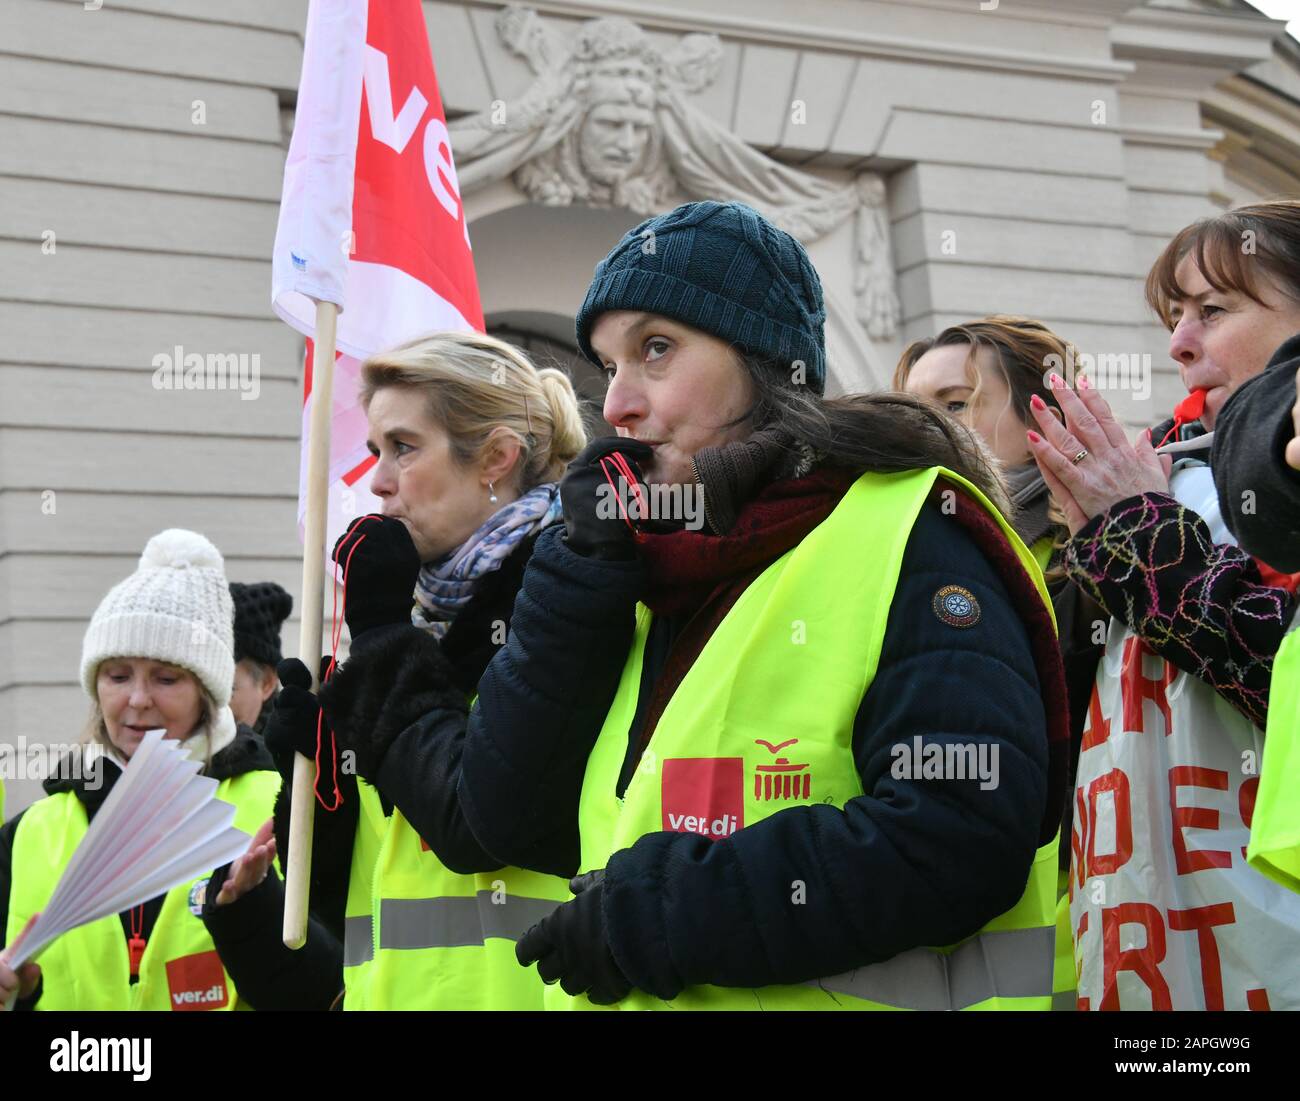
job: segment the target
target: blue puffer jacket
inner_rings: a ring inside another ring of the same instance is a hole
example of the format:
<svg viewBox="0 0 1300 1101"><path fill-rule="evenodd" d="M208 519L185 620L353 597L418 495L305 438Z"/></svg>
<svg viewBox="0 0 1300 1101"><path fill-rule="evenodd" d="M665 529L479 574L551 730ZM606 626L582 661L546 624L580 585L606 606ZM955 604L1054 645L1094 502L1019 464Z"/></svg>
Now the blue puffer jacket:
<svg viewBox="0 0 1300 1101"><path fill-rule="evenodd" d="M865 794L840 809L820 806L791 808L714 844L683 833L650 833L612 859L606 875L606 917L612 948L634 984L647 990L698 983L754 987L846 971L921 945L952 943L971 934L1019 900L1037 846L1055 832L1063 803L1061 752L1049 753L1048 728L1066 729L1063 696L1046 705L1039 679L1061 681L1058 653L1031 646L1032 630L1041 638L1045 619L1024 573L1008 582L957 520L924 507L907 545L878 670L858 712L853 747ZM509 637L479 683L479 702L469 717L428 713L401 733L379 779L443 862L458 871L490 870L506 863L565 876L577 871L579 852L577 808L586 762L614 694L632 637L635 604L646 583L641 563L586 559L569 550L559 525L540 536L514 608ZM900 780L891 776L892 747L919 734L928 741L997 744L1000 775L996 791L981 791L978 781ZM950 627L931 608L936 590L954 583L973 592L983 613L974 627ZM677 625L663 621L647 646L647 685L653 682ZM632 775L642 716L632 728L621 785ZM799 879L807 886L804 906L785 905L789 882ZM753 890L760 879L787 885L784 891Z"/></svg>

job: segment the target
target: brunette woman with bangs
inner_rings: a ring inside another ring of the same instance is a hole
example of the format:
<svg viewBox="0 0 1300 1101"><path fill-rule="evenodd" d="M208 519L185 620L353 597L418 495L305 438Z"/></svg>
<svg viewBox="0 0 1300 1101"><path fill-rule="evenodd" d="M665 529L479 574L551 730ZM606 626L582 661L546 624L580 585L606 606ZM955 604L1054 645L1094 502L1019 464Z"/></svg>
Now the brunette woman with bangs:
<svg viewBox="0 0 1300 1101"><path fill-rule="evenodd" d="M1280 571L1300 571L1300 335L1288 334L1288 340L1274 351L1266 369L1235 388L1214 418L1215 434L1211 465L1220 499L1233 506L1225 513L1225 521L1246 549ZM1300 298L1300 201L1270 203L1253 216L1269 221L1269 247L1275 243L1285 251L1286 262L1274 262L1275 276L1288 298ZM1263 335L1266 340L1277 335L1272 326ZM1246 502L1257 503L1262 507L1247 509Z"/></svg>
<svg viewBox="0 0 1300 1101"><path fill-rule="evenodd" d="M1244 207L1185 228L1169 243L1147 278L1147 301L1171 330L1170 351L1189 393L1174 417L1129 443L1102 396L1082 382L1077 392L1052 379L1065 424L1034 404L1039 431L1028 433L1029 445L1071 529L1064 562L1068 575L1112 615L1077 769L1071 903L1082 1008L1300 1009L1300 899L1246 863L1275 657L1295 609L1296 579L1237 548L1223 517L1243 502L1219 498L1203 437L1214 431L1234 392L1265 371L1276 348L1300 329L1300 203L1276 202Z"/></svg>
<svg viewBox="0 0 1300 1101"><path fill-rule="evenodd" d="M1023 317L996 315L946 328L935 337L913 342L903 353L893 379L895 389L920 396L963 422L983 439L1001 466L1014 508L1013 525L1045 573L1056 614L1070 700L1072 736L1076 753L1101 648L1093 640L1092 623L1105 615L1065 574L1062 555L1070 534L1063 513L1053 504L1048 486L1032 456L1025 433L1034 422L1031 408L1039 401L1060 420L1061 414L1053 392L1045 383L1051 368L1075 361L1075 349L1041 322ZM1065 828L1068 835L1070 816L1067 808Z"/></svg>
<svg viewBox="0 0 1300 1101"><path fill-rule="evenodd" d="M1011 493L1016 531L1034 553L1045 573L1059 557L1053 549L1063 545L1067 536L1063 515L1051 508L1050 494L1026 443L1025 431L1033 424L1029 405L1035 395L1055 408L1055 400L1045 383L1047 366L1073 360L1070 345L1040 322L1025 318L998 315L948 327L934 337L914 341L905 350L894 373L893 388L923 398L966 424L984 440L1000 465Z"/></svg>
<svg viewBox="0 0 1300 1101"><path fill-rule="evenodd" d="M919 396L967 425L983 439L999 463L1010 492L1015 530L1043 568L1051 595L1066 676L1071 738L1068 780L1071 785L1094 680L1102 649L1095 639L1094 624L1107 615L1065 575L1062 554L1070 533L1030 452L1025 433L1032 423L1031 402L1042 401L1060 417L1055 397L1046 384L1049 368L1075 362L1075 349L1039 320L998 314L947 328L936 336L915 341L905 349L894 374L894 389ZM1074 1009L1074 961L1066 893L1074 803L1067 800L1061 827L1057 937L1053 1009Z"/></svg>
<svg viewBox="0 0 1300 1101"><path fill-rule="evenodd" d="M1220 498L1227 506L1223 518L1244 549L1281 571L1300 571L1300 335L1292 336L1274 353L1266 370L1235 389L1216 416L1211 466ZM1294 891L1300 891L1300 712L1300 614L1296 614L1274 662L1269 698L1269 720L1248 852L1250 865ZM1300 203L1277 204L1273 211L1281 220L1290 219L1292 254L1300 252Z"/></svg>

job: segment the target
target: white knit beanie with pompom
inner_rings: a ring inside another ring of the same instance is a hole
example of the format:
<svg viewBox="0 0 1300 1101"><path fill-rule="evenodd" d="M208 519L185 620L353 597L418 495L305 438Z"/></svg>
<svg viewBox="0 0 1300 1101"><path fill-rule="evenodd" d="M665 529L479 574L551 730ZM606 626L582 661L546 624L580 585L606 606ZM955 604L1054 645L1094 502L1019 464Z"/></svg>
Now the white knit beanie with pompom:
<svg viewBox="0 0 1300 1101"><path fill-rule="evenodd" d="M112 588L97 607L84 637L81 661L81 683L92 699L97 699L96 679L100 663L110 658L146 658L180 666L194 673L219 707L208 734L214 754L234 739L235 723L229 707L234 675L233 638L233 607L220 551L202 535L185 529L168 529L149 539L135 572Z"/></svg>

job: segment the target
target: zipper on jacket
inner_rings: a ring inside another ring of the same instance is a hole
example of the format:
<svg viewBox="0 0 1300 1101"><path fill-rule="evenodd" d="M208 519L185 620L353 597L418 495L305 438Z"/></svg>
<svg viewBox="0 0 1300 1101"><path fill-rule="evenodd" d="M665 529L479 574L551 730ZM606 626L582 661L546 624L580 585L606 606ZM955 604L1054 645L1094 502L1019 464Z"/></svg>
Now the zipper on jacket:
<svg viewBox="0 0 1300 1101"><path fill-rule="evenodd" d="M697 470L695 457L693 456L690 463L693 480L701 489L700 497L707 526L712 534L721 534L716 527L709 512L709 505L706 491Z"/></svg>

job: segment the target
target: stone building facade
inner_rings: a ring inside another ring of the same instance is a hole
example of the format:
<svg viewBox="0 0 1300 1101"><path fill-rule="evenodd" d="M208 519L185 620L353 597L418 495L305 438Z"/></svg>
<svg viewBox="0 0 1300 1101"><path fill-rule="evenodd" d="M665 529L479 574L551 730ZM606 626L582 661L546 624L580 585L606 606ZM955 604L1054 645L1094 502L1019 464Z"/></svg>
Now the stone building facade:
<svg viewBox="0 0 1300 1101"><path fill-rule="evenodd" d="M640 217L692 197L745 198L806 242L827 289L831 390L881 388L907 341L991 311L1038 316L1093 356L1122 416L1135 427L1160 417L1181 394L1166 339L1142 302L1142 277L1169 235L1191 220L1255 198L1300 197L1300 46L1243 0L757 0L741 5L695 0L561 0L507 9L494 2L438 0L423 5L456 156L486 316L492 328L567 366L597 409L601 383L572 353L572 316L598 259ZM0 615L0 743L70 742L79 736L88 709L76 671L85 621L107 587L131 570L149 534L171 525L203 530L224 552L232 580L276 579L298 597L300 564L295 522L302 341L269 310L270 254L301 55L306 0L0 0ZM181 350L258 358L258 391L158 391L150 384L158 358ZM36 781L8 779L9 814L36 796ZM285 652L296 649L296 616L285 628Z"/></svg>

